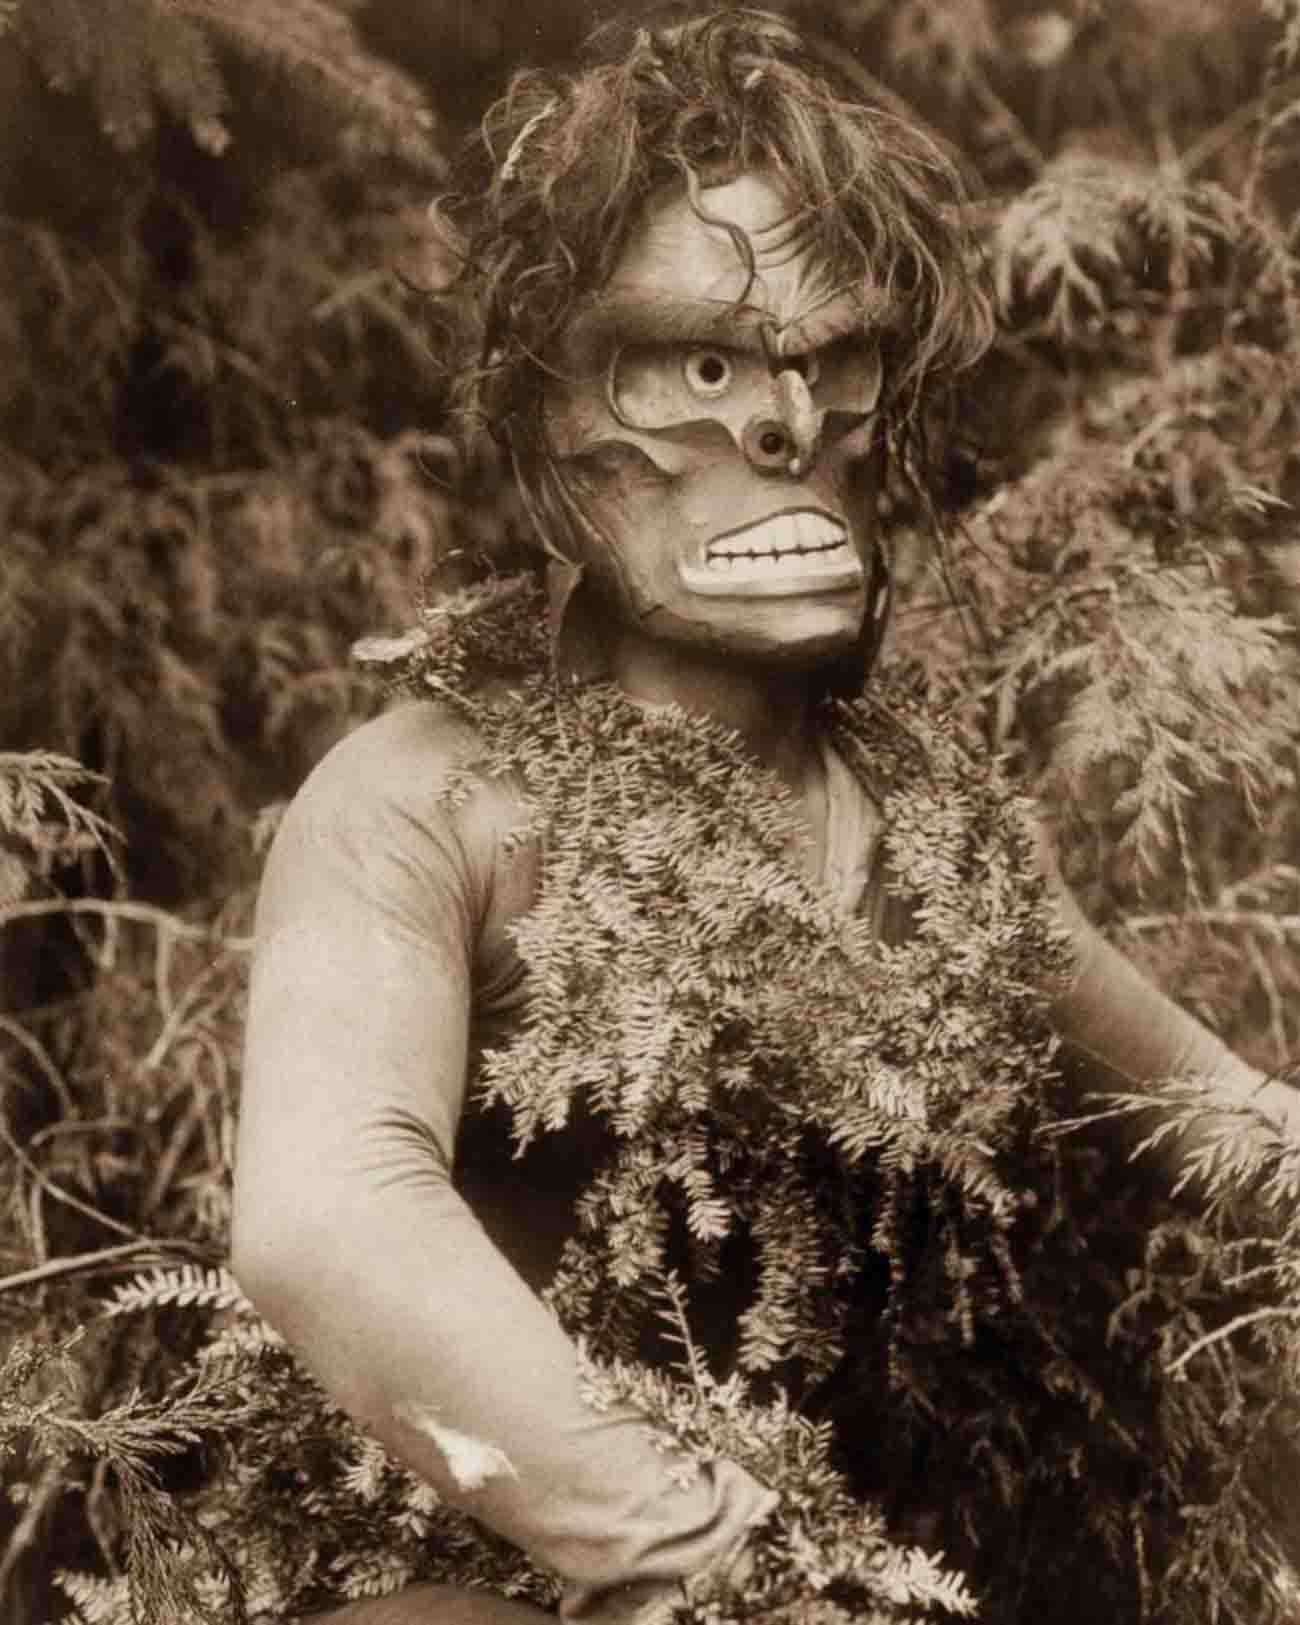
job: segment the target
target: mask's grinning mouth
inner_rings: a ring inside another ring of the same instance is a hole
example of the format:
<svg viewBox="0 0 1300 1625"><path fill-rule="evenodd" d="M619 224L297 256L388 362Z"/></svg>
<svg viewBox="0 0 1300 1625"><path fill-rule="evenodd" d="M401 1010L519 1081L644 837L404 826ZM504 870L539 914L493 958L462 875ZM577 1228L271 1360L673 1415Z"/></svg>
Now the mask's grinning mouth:
<svg viewBox="0 0 1300 1625"><path fill-rule="evenodd" d="M681 580L690 591L707 595L765 596L841 590L858 586L863 580L862 564L850 543L845 523L826 512L814 509L791 509L714 537L705 545L703 559L693 565L680 565Z"/></svg>
<svg viewBox="0 0 1300 1625"><path fill-rule="evenodd" d="M705 546L705 565L725 567L730 561L742 559L784 558L791 555L821 554L845 547L847 543L847 532L842 522L818 510L800 509L772 515L758 522L714 538Z"/></svg>

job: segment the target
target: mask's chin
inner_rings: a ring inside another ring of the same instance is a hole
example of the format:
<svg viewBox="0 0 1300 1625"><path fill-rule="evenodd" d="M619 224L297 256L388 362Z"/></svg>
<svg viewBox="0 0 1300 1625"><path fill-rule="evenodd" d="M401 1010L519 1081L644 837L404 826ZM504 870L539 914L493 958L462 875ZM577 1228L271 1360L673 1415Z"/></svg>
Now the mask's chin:
<svg viewBox="0 0 1300 1625"><path fill-rule="evenodd" d="M865 585L815 593L763 581L755 588L737 582L737 590L724 593L695 593L682 581L671 591L652 599L638 593L616 605L607 605L605 613L618 619L634 640L650 640L676 652L676 658L687 660L693 653L771 669L803 672L839 659L858 644L865 616ZM863 582L860 565L854 579Z"/></svg>

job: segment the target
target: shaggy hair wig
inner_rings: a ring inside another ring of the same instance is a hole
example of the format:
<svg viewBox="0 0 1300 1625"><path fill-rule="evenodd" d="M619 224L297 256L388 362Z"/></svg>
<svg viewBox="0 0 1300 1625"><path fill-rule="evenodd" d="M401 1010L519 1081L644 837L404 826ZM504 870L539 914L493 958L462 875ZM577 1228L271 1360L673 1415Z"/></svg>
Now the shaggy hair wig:
<svg viewBox="0 0 1300 1625"><path fill-rule="evenodd" d="M848 72L816 52L784 19L762 11L726 8L663 17L599 30L576 73L521 72L486 116L457 193L441 203L461 270L441 302L458 335L460 403L475 420L509 441L526 484L540 447L540 387L571 316L607 282L647 201L667 187L683 188L694 201L701 187L746 171L765 170L780 182L797 207L797 224L840 284L866 279L885 366L882 423L897 451L915 439L928 407L955 373L979 358L992 328L962 220L962 188L955 168L936 142L896 112L866 104ZM733 229L743 262L754 263L747 241Z"/></svg>

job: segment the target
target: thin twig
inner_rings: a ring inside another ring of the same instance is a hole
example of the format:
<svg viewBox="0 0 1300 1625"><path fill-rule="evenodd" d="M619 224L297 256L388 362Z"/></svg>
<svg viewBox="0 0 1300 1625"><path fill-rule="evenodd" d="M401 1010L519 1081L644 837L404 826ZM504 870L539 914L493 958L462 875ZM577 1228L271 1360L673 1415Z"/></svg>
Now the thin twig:
<svg viewBox="0 0 1300 1625"><path fill-rule="evenodd" d="M33 1134L26 1144L29 1154L51 1139L60 1136L102 1132L109 1133L138 1126L137 1120L131 1116L121 1115L82 1120L62 1121L50 1124Z"/></svg>
<svg viewBox="0 0 1300 1625"><path fill-rule="evenodd" d="M43 1263L48 1260L49 1254L48 1240L42 1205L42 1199L45 1193L42 1185L38 1182L33 1182L29 1196L29 1224L31 1249L38 1263Z"/></svg>
<svg viewBox="0 0 1300 1625"><path fill-rule="evenodd" d="M135 1240L140 1239L138 1232L69 1192L49 1178L12 1136L4 1123L0 1120L0 1136L23 1165L33 1180L50 1196L76 1211L109 1229Z"/></svg>
<svg viewBox="0 0 1300 1625"><path fill-rule="evenodd" d="M0 1032L6 1035L35 1061L56 1095L64 1118L76 1118L76 1108L66 1081L43 1045L20 1024L0 1013Z"/></svg>
<svg viewBox="0 0 1300 1625"><path fill-rule="evenodd" d="M1166 1374L1175 1375L1181 1371L1196 1354L1224 1340L1247 1326L1268 1320L1300 1320L1300 1305L1266 1307L1241 1314L1222 1326L1201 1336L1179 1355L1166 1369Z"/></svg>
<svg viewBox="0 0 1300 1625"><path fill-rule="evenodd" d="M982 69L972 62L968 74L968 82L983 110L1004 136L1008 145L1033 175L1039 176L1046 167L1046 157L1015 112L996 90Z"/></svg>
<svg viewBox="0 0 1300 1625"><path fill-rule="evenodd" d="M1245 943L1246 952L1259 983L1264 992L1269 1010L1269 1027L1274 1049L1275 1065L1279 1072L1287 1067L1289 1055L1289 1046L1287 1041L1283 1000L1278 984L1256 934L1248 934Z"/></svg>
<svg viewBox="0 0 1300 1625"><path fill-rule="evenodd" d="M123 1261L132 1256L153 1253L165 1259L169 1251L180 1251L206 1262L214 1262L209 1252L193 1244L177 1241L143 1238L135 1241L86 1253L64 1256L0 1279L0 1293L36 1284L46 1280Z"/></svg>
<svg viewBox="0 0 1300 1625"><path fill-rule="evenodd" d="M1182 151L1177 162L1184 174L1190 175L1238 137L1246 133L1257 118L1264 115L1273 101L1286 99L1293 91L1300 90L1300 74L1294 74L1267 88L1216 126L1204 133Z"/></svg>
<svg viewBox="0 0 1300 1625"><path fill-rule="evenodd" d="M220 971L220 963L215 961L205 965L185 989L178 1000L171 1001L172 1006L152 1047L140 1064L141 1072L157 1071L193 1013L193 1009L205 987Z"/></svg>
<svg viewBox="0 0 1300 1625"><path fill-rule="evenodd" d="M1279 914L1256 910L1224 909L1220 908L1173 913L1161 913L1129 916L1119 922L1122 928L1135 934L1204 925L1222 928L1241 928L1263 933L1277 940L1289 935L1300 934L1300 914Z"/></svg>
<svg viewBox="0 0 1300 1625"><path fill-rule="evenodd" d="M65 1465L62 1460L54 1459L47 1462L34 1488L29 1492L21 1515L10 1536L0 1562L0 1597L6 1594L15 1569L26 1551L36 1544L42 1521L65 1487Z"/></svg>
<svg viewBox="0 0 1300 1625"><path fill-rule="evenodd" d="M0 927L18 919L67 915L94 915L113 922L122 920L151 925L182 939L208 943L231 953L251 953L254 939L250 936L223 936L216 929L191 924L155 906L143 903L89 898L69 899L54 898L18 902L0 907Z"/></svg>
<svg viewBox="0 0 1300 1625"><path fill-rule="evenodd" d="M170 1138L158 1163L154 1179L142 1207L142 1216L147 1219L158 1209L167 1193L182 1158L193 1138L195 1129L205 1114L205 1106L200 1096L192 1099L186 1112Z"/></svg>
<svg viewBox="0 0 1300 1625"><path fill-rule="evenodd" d="M330 293L320 299L311 311L312 318L319 322L329 319L340 309L353 300L376 291L381 291L388 286L390 274L387 270L368 270L356 276L339 281Z"/></svg>
<svg viewBox="0 0 1300 1625"><path fill-rule="evenodd" d="M85 1497L85 1515L105 1566L113 1580L119 1579L122 1573L118 1550L110 1532L112 1514L105 1509L111 1505L111 1492L109 1488L111 1465L107 1458L100 1458L94 1465Z"/></svg>

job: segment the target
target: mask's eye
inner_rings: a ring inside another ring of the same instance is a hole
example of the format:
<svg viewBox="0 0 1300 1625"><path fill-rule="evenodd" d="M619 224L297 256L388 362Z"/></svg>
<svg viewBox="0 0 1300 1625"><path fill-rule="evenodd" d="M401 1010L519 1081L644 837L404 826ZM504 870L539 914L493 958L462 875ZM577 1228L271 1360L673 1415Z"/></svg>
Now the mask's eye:
<svg viewBox="0 0 1300 1625"><path fill-rule="evenodd" d="M717 399L730 388L734 375L732 361L725 351L715 348L700 348L689 351L683 362L683 376L688 387L695 396L706 399Z"/></svg>
<svg viewBox="0 0 1300 1625"><path fill-rule="evenodd" d="M607 398L618 421L629 427L655 431L698 421L725 420L738 429L769 400L771 383L761 354L722 344L672 342L624 345L616 354L608 375Z"/></svg>

